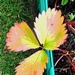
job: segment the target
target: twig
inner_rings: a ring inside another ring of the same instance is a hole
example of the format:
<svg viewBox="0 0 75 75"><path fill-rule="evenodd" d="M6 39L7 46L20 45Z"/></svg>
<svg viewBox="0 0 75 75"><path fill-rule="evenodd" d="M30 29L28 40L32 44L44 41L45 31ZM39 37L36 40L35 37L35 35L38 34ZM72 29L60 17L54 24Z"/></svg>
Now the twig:
<svg viewBox="0 0 75 75"><path fill-rule="evenodd" d="M57 5L56 5L58 0L56 0L54 6L55 9Z"/></svg>
<svg viewBox="0 0 75 75"><path fill-rule="evenodd" d="M63 58L64 54L60 56L60 57L56 62L54 66L56 66L61 59Z"/></svg>
<svg viewBox="0 0 75 75"><path fill-rule="evenodd" d="M68 27L75 35L75 29L71 26L75 26L75 22L73 22L65 20L65 22L68 26Z"/></svg>
<svg viewBox="0 0 75 75"><path fill-rule="evenodd" d="M71 26L73 25L68 25L68 26L73 33L75 34L75 29Z"/></svg>
<svg viewBox="0 0 75 75"><path fill-rule="evenodd" d="M67 55L66 58L67 58L69 63L71 64L73 71L75 71L75 66L71 61Z"/></svg>

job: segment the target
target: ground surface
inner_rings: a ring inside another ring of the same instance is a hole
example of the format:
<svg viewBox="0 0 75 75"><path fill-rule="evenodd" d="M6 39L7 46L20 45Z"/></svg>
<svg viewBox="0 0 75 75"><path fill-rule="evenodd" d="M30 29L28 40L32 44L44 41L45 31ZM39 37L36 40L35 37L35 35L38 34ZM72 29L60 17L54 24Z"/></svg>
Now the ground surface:
<svg viewBox="0 0 75 75"><path fill-rule="evenodd" d="M72 66L71 65L68 61L66 57L64 56L55 67L55 71L56 75L75 75L75 71L72 70ZM73 54L71 55L73 60L75 57L75 34L67 27L69 26L66 26L68 30L68 37L66 43L59 47L62 49L64 49L64 51L67 50L71 52L73 51ZM61 0L56 0L58 1L57 4L57 9L60 9L65 17L66 20L68 20L68 14L71 13L75 14L75 1L73 2L71 2L71 0L69 0L69 2L64 6L61 5ZM55 51L53 52L54 56L54 64L56 62L63 53L59 51ZM53 8L53 3L56 3L54 2L56 1L52 0L53 1L49 0L49 6ZM75 24L73 27L75 28ZM75 63L74 61L74 65L75 67ZM74 22L75 20L75 19L73 20ZM50 5L50 3L51 3L51 4ZM71 59L71 61L72 61L72 60Z"/></svg>

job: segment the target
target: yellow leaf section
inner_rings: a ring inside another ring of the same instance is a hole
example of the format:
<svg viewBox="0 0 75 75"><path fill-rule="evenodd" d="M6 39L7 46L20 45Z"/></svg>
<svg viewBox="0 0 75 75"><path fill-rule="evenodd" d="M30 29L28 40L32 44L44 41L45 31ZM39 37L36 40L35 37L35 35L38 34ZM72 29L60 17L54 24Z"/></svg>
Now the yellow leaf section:
<svg viewBox="0 0 75 75"><path fill-rule="evenodd" d="M34 27L34 29L39 40L41 44L44 44L47 32L47 24L45 12L43 10L42 14L43 15L39 14L38 19L36 16L36 22L34 22L35 29Z"/></svg>
<svg viewBox="0 0 75 75"><path fill-rule="evenodd" d="M63 24L64 18L65 17L61 16L61 12L59 9L58 11L54 9L56 8L51 9L49 8L45 13L44 11L41 15L40 14L38 18L36 18L36 22L34 23L35 27L34 29L39 40L42 45L43 43L44 48L47 50L53 50L60 46L62 44L63 44L64 41L67 37L67 33L66 35L67 31L65 27L66 25L67 24Z"/></svg>
<svg viewBox="0 0 75 75"><path fill-rule="evenodd" d="M29 27L26 22L22 21L24 22L21 22L20 24L16 22L14 25L15 26L12 26L7 34L6 43L6 45L9 47L7 48L11 50L9 51L17 51L15 52L21 51L25 51L32 48L35 48L39 47L39 44L35 36L32 31Z"/></svg>
<svg viewBox="0 0 75 75"><path fill-rule="evenodd" d="M45 52L43 51L45 50L41 50L37 52L32 55L24 60L24 61L20 63L20 65L16 67L16 75L43 75L44 70L46 67L46 63L48 62L48 58Z"/></svg>
<svg viewBox="0 0 75 75"><path fill-rule="evenodd" d="M30 47L31 48L35 48L39 47L39 44L33 32L27 24L27 23L23 21L24 22L19 23L21 24L19 25L22 30L23 32L24 30L25 36L21 38L22 42L22 44L27 44L29 48Z"/></svg>

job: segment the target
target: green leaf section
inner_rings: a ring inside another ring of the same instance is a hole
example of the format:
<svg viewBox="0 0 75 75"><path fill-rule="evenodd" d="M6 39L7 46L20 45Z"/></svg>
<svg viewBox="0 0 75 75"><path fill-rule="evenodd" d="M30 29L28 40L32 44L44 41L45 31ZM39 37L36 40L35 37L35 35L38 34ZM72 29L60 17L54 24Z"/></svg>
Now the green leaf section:
<svg viewBox="0 0 75 75"><path fill-rule="evenodd" d="M72 12L70 15L69 13L69 20L72 21L75 17L75 16Z"/></svg>
<svg viewBox="0 0 75 75"><path fill-rule="evenodd" d="M44 62L48 61L48 57L44 50L41 50L40 53L38 60L39 61Z"/></svg>
<svg viewBox="0 0 75 75"><path fill-rule="evenodd" d="M63 6L67 4L68 2L68 0L62 0L61 2L61 6L62 4Z"/></svg>

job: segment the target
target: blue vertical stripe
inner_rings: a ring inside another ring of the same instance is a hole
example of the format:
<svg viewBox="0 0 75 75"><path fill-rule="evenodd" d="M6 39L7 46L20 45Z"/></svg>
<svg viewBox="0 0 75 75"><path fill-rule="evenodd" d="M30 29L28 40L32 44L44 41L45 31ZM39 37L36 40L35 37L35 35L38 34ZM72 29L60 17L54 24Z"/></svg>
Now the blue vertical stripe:
<svg viewBox="0 0 75 75"><path fill-rule="evenodd" d="M46 54L47 52L48 58L48 62L46 66L46 75L55 75L54 66L53 57L52 50L45 50ZM39 0L40 4L39 5L39 7L40 12L41 14L44 9L46 11L48 8L48 0Z"/></svg>

